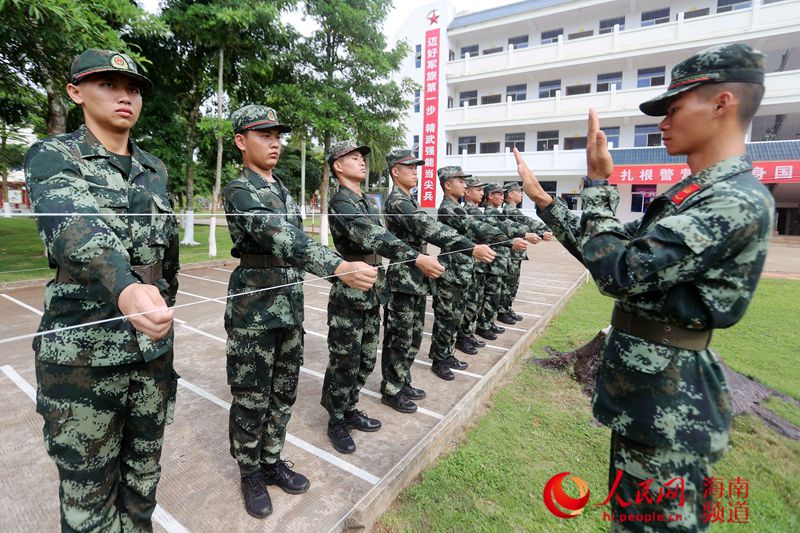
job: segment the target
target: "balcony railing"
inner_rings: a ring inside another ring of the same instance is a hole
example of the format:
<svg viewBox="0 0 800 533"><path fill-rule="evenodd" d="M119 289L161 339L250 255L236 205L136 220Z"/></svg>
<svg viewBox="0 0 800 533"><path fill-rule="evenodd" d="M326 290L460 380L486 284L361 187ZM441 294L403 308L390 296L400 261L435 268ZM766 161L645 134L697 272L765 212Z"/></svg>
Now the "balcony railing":
<svg viewBox="0 0 800 533"><path fill-rule="evenodd" d="M560 90L554 98L537 99L520 101L508 101L504 103L447 109L445 117L447 130L481 127L505 126L543 123L552 122L555 117L560 121L582 118L590 108L594 108L607 117L622 116L638 113L639 104L666 91L666 86L618 90L606 92L569 96L561 96ZM800 70L768 73L765 81L766 89L762 107L777 104L800 101Z"/></svg>
<svg viewBox="0 0 800 533"><path fill-rule="evenodd" d="M582 175L586 168L586 153L585 149L561 151L557 148L552 151L530 152L523 152L522 155L528 166L534 170L538 176L561 175ZM499 176L516 175L516 165L514 155L509 152L491 154L451 155L445 156L443 165L459 165L468 172L483 176Z"/></svg>
<svg viewBox="0 0 800 533"><path fill-rule="evenodd" d="M553 63L561 61L567 62L617 53L625 55L635 50L650 49L662 46L672 46L678 43L727 38L734 40L743 34L760 30L795 32L800 24L800 9L797 2L783 2L766 5L755 2L752 8L684 20L681 12L676 21L645 27L621 31L616 26L613 32L579 39L563 41L563 35L554 43L515 50L512 45L506 52L479 56L448 62L446 68L446 76L451 83L461 77L476 76L523 68L553 67Z"/></svg>

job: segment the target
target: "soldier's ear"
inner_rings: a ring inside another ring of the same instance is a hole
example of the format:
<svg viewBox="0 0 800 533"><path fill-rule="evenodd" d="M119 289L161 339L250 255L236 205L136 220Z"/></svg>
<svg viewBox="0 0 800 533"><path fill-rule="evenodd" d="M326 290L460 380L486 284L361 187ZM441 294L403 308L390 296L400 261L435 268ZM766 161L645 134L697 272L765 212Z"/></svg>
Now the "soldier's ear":
<svg viewBox="0 0 800 533"><path fill-rule="evenodd" d="M66 86L68 95L73 102L77 105L82 105L83 99L81 95L81 91L79 86L70 83Z"/></svg>
<svg viewBox="0 0 800 533"><path fill-rule="evenodd" d="M236 146L240 151L245 149L245 141L246 133L247 132L243 133L240 132L235 134L234 140Z"/></svg>

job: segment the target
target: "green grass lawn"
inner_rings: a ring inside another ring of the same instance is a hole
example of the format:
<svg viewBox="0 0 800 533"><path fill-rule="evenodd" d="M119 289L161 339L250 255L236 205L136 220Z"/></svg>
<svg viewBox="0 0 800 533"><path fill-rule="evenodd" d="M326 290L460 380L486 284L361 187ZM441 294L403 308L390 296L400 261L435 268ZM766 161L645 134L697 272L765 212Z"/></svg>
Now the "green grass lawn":
<svg viewBox="0 0 800 533"><path fill-rule="evenodd" d="M602 511L590 505L602 501L606 495L609 429L593 425L589 401L568 374L542 369L524 360L518 364L508 384L495 394L490 410L467 432L461 444L420 477L419 483L405 490L376 528L386 532L471 531L513 532L522 531L608 531L610 525L602 520ZM800 524L794 495L800 492L800 443L778 436L754 416L742 416L733 421L731 448L713 470L716 477L731 481L738 476L749 481L749 525L714 525L713 531L736 531L783 532L800 530ZM797 367L788 357L792 349L796 350L798 334L791 335L782 320L796 320L796 302L800 300L800 282L764 279L757 292L748 317L737 326L716 336L714 344L733 368L747 372L795 397L800 397ZM545 345L564 352L581 345L608 324L612 303L590 284L582 288L531 349L534 356L543 357ZM543 486L552 475L567 470L584 479L592 490L591 503L578 518L567 520L556 518L542 504ZM771 325L770 344L754 348L750 341L762 324ZM790 420L800 418L800 410L794 405L770 402L771 407Z"/></svg>

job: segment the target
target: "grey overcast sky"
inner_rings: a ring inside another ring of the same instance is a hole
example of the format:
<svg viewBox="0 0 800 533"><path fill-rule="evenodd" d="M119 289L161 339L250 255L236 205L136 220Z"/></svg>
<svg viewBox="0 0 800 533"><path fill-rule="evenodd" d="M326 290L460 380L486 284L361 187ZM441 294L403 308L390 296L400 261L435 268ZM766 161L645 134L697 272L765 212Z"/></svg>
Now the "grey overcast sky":
<svg viewBox="0 0 800 533"><path fill-rule="evenodd" d="M387 40L392 40L400 27L414 8L431 3L431 0L398 0L394 2L394 7L387 20L384 30ZM464 11L472 12L481 10L490 7L495 7L521 1L519 0L494 0L488 7L486 0L458 0L453 2L453 4L459 12ZM289 16L289 20L299 31L304 32L309 31L314 26L304 21L298 13L294 13ZM140 5L145 9L151 12L158 12L159 0L139 0Z"/></svg>

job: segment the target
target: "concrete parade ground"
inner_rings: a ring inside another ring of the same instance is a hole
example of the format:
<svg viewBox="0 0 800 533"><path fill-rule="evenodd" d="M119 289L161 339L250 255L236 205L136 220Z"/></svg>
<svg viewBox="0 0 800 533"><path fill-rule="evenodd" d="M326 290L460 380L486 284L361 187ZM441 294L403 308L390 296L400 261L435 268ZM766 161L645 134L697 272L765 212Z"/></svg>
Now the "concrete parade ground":
<svg viewBox="0 0 800 533"><path fill-rule="evenodd" d="M433 315L429 298L423 343L412 370L413 384L428 391L427 398L417 402L420 408L415 414L401 414L380 403L380 360L362 392L359 408L384 422L379 433L352 432L358 450L349 456L337 453L326 436L327 412L319 405L322 382L328 359L326 339L329 283L307 274L305 288L305 352L297 399L289 426L283 456L312 481L308 493L291 497L276 487L268 487L275 512L262 521L246 515L240 493L238 467L229 454L228 413L231 399L225 372L224 298L234 261L218 266L182 270L177 304L206 302L175 310L175 367L180 376L174 422L166 430L154 525L158 531L247 531L316 532L368 528L385 511L403 488L414 482L418 474L452 446L471 417L483 410L491 393L500 385L511 365L586 278L586 270L556 242L529 247L530 261L523 262L521 283L514 309L525 318L471 357L458 351L455 356L471 364L466 371L456 371L456 380L447 383L431 373L428 352ZM0 532L56 531L59 526L57 470L44 449L41 418L35 411L35 371L30 339L0 345ZM43 304L43 287L0 290L0 339L35 332Z"/></svg>

